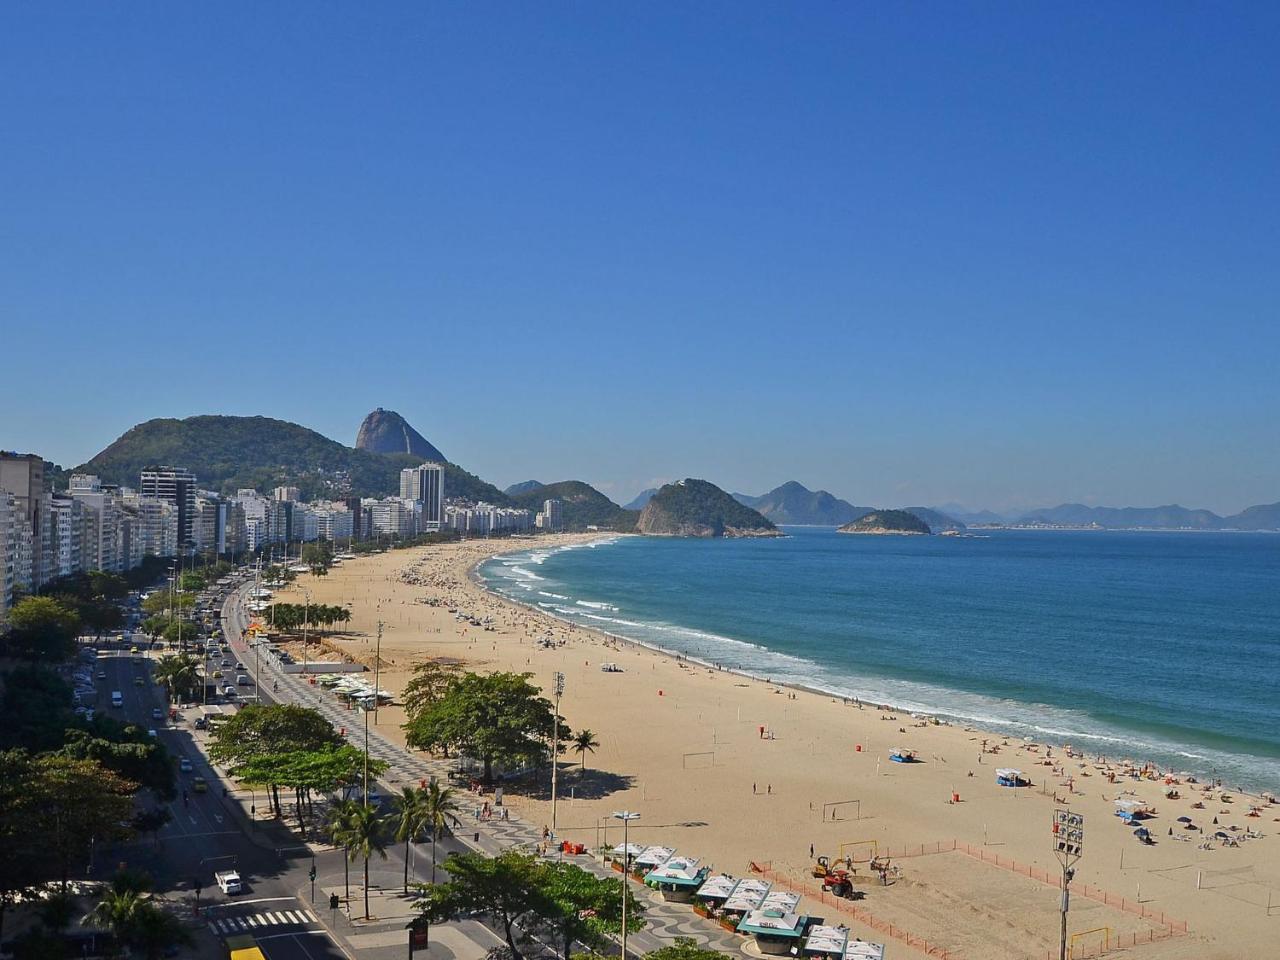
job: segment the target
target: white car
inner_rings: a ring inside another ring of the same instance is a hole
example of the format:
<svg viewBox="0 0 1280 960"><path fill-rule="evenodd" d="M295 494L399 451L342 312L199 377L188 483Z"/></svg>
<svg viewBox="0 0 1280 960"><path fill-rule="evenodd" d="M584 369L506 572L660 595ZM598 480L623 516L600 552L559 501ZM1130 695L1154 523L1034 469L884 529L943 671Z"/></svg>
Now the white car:
<svg viewBox="0 0 1280 960"><path fill-rule="evenodd" d="M186 757L182 757L179 762L179 768L181 772L190 772L194 769L191 760Z"/></svg>

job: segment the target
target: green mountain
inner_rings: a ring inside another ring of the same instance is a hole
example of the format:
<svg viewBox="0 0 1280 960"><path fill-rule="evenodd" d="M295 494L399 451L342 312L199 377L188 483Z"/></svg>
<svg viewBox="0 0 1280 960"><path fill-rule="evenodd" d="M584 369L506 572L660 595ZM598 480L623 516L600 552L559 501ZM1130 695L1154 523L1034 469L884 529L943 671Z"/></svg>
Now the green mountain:
<svg viewBox="0 0 1280 960"><path fill-rule="evenodd" d="M1280 530L1280 502L1270 504L1252 506L1237 514L1223 518L1221 525L1225 528L1243 530Z"/></svg>
<svg viewBox="0 0 1280 960"><path fill-rule="evenodd" d="M563 501L563 516L566 529L573 531L585 530L587 526L596 526L602 529L623 532L633 532L636 526L637 513L624 509L584 482L571 480L537 486L509 498L518 506L535 511L541 510L545 500L556 499Z"/></svg>
<svg viewBox="0 0 1280 960"><path fill-rule="evenodd" d="M657 488L648 488L640 492L633 500L625 505L625 509L639 511L643 509L657 492Z"/></svg>
<svg viewBox="0 0 1280 960"><path fill-rule="evenodd" d="M1108 528L1218 529L1224 524L1222 518L1207 510L1192 510L1175 504L1149 508L1128 507L1124 508L1092 507L1077 503L1060 505L1056 507L1034 511L1023 516L1018 522L1062 526L1092 526Z"/></svg>
<svg viewBox="0 0 1280 960"><path fill-rule="evenodd" d="M544 486L540 481L532 480L522 481L508 486L504 491L507 495L512 497L535 490Z"/></svg>
<svg viewBox="0 0 1280 960"><path fill-rule="evenodd" d="M768 519L778 524L838 526L856 519L870 512L872 508L855 506L824 491L812 491L795 481L790 481L761 496L755 497L738 493L732 494L735 500L758 511Z"/></svg>
<svg viewBox="0 0 1280 960"><path fill-rule="evenodd" d="M384 455L347 447L299 424L269 418L207 415L179 419L154 419L135 426L77 470L100 475L105 482L137 487L142 468L156 463L183 466L195 473L199 487L232 494L240 486L266 491L283 484L298 486L303 497L382 496L398 494L400 469L420 464L422 458L406 454ZM511 502L500 490L453 464L445 464L445 496L484 500L505 506Z"/></svg>
<svg viewBox="0 0 1280 960"><path fill-rule="evenodd" d="M912 513L901 510L877 510L840 527L837 532L849 534L925 535L931 534L930 526Z"/></svg>
<svg viewBox="0 0 1280 960"><path fill-rule="evenodd" d="M641 533L652 535L692 537L712 537L781 536L774 524L755 510L740 503L729 494L707 481L689 478L662 487L649 501L639 515L638 528Z"/></svg>

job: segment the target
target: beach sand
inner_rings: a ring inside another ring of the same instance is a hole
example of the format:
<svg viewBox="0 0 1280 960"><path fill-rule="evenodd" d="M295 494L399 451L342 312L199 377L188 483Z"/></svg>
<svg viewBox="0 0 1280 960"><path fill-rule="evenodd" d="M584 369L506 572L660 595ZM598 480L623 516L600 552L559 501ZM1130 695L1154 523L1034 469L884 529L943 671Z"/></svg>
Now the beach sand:
<svg viewBox="0 0 1280 960"><path fill-rule="evenodd" d="M1096 757L1063 757L1061 746L1032 748L993 734L917 720L909 715L744 678L604 637L489 595L467 576L473 566L499 551L529 549L534 541L475 541L392 552L348 561L323 577L304 575L276 598L301 603L304 585L315 602L351 604L349 633L322 642L372 665L376 623L383 621L381 686L398 693L414 663L430 657L457 657L475 671L526 670L549 692L555 670L567 677L560 711L573 730L592 729L601 746L585 757L561 755L559 834L592 847L622 840L613 810L637 810L631 840L665 844L734 875L745 875L753 861L777 872L780 884L812 888L810 852L865 860L873 847L902 870L896 882L882 887L858 867L861 920L809 898L804 912L851 925L857 935L884 942L890 958L926 955L903 940L903 931L964 959L1057 957L1059 891L1036 877L1060 875L1050 836L1053 810L1066 804L1086 818L1084 852L1072 887L1071 932L1105 927L1122 940L1168 937L1133 947L1132 954L1160 958L1280 957L1280 806L1263 807L1261 818L1247 818L1248 798L1207 799L1196 785L1178 784L1181 800L1165 799L1163 783L1120 776L1112 784ZM1167 835L1183 814L1213 832L1212 820L1265 834L1234 848L1199 849L1200 833L1185 843ZM1155 806L1158 816L1146 823L1157 843L1142 846L1113 811L1122 790ZM550 824L550 802L518 793L507 798L514 811L533 824ZM380 710L378 730L402 744L403 712L395 706ZM995 769L1019 767L1035 784L1018 790L996 786ZM448 607L493 620L493 632L460 622ZM1095 956L1101 932L1080 939L1075 956ZM889 762L892 747L916 750L918 764ZM539 537L536 546L581 542L590 536ZM560 644L548 650L535 641L550 634ZM601 672L601 662L616 662L623 672ZM980 753L983 739L999 753Z"/></svg>

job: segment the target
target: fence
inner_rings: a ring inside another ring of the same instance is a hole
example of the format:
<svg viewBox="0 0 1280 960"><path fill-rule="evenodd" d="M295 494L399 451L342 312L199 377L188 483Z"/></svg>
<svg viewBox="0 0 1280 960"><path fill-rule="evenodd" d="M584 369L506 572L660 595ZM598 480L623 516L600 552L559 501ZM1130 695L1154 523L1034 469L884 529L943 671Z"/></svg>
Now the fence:
<svg viewBox="0 0 1280 960"><path fill-rule="evenodd" d="M770 860L763 863L751 862L750 867L751 871L762 875L776 884L789 886L792 890L849 915L853 919L889 937L900 941L928 956L946 960L959 960L957 955L944 948L906 930L900 926L883 920L845 899L836 897L821 889L815 890L810 882L791 872L784 873L774 869Z"/></svg>

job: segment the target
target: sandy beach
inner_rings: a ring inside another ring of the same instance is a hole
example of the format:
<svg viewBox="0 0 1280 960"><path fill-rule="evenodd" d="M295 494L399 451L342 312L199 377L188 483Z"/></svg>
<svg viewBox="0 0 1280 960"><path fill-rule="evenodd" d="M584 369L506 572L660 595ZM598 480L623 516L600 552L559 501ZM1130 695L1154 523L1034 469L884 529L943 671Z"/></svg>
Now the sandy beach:
<svg viewBox="0 0 1280 960"><path fill-rule="evenodd" d="M744 875L752 862L769 868L782 884L814 891L809 855L889 855L901 872L894 883L882 887L859 865L857 918L809 898L805 912L850 925L857 934L886 943L889 957L925 956L902 932L963 959L1057 957L1059 891L1043 879L1060 873L1051 845L1052 810L1066 805L1086 818L1084 851L1072 889L1071 931L1106 930L1135 955L1206 960L1280 955L1280 805L1263 805L1259 816L1246 816L1257 798L1127 774L1119 759L1065 755L1061 744L1034 745L742 677L620 642L510 603L482 590L467 574L476 564L500 551L529 549L531 541L481 541L393 552L348 561L323 577L304 575L277 599L302 603L304 587L315 603L351 604L349 631L322 643L372 665L377 622L383 622L381 686L398 693L414 664L430 657L459 658L472 670L527 670L548 691L555 670L567 677L560 711L574 731L591 728L601 745L594 753L561 755L559 833L593 848L622 839L611 812L626 808L643 815L630 829L634 842L664 844L731 874ZM1134 797L1156 808L1146 825L1156 843L1141 845L1113 811L1118 797ZM507 794L513 809L532 823L551 823L545 783L540 797ZM379 731L402 744L403 712L395 706L379 711ZM1034 785L1016 790L995 784L996 767L1019 767ZM1221 828L1234 838L1253 830L1263 837L1201 849L1202 839ZM1096 956L1105 934L1099 931L1078 939L1075 956ZM918 763L891 763L889 753L900 746L916 752ZM449 608L492 621L492 631L462 621ZM537 545L582 542L589 536L540 537ZM1203 830L1192 832L1176 821L1185 815ZM602 662L617 663L621 672L601 672Z"/></svg>

